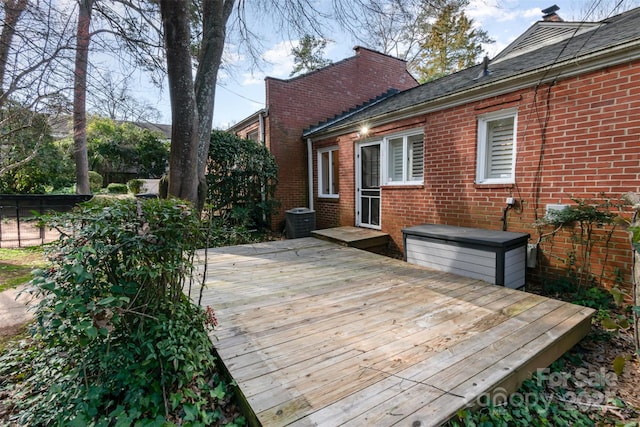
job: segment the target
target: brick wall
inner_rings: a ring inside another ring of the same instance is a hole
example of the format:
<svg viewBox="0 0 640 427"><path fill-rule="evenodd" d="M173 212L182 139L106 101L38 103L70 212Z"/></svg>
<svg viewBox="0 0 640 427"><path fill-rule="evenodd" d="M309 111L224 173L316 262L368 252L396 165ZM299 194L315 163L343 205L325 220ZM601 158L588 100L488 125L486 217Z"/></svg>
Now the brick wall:
<svg viewBox="0 0 640 427"><path fill-rule="evenodd" d="M553 86L540 86L537 91L530 89L426 115L372 130L374 137L393 131L423 127L425 134L425 177L423 186L401 187L386 186L382 190L382 230L390 234L396 247L402 251L402 228L423 223L436 223L501 230L501 220L507 197L514 197L518 202L517 208L507 212L508 230L529 233L533 244L539 240L538 231L532 224L545 214L546 205L559 203L572 205L571 197L594 199L603 193L617 201L625 192L640 192L640 63L619 66L558 82ZM518 108L516 185L478 185L474 183L476 164L477 115L508 108ZM630 279L631 255L626 233L618 229L611 239L609 252L597 247L593 255L592 270L598 277L606 260L603 276L610 285L618 278L628 285ZM322 144L339 144L342 175L340 183L340 225L354 225L354 189L353 178L354 147L356 134L333 139ZM538 257L539 265L535 275L564 274L566 254L571 247L569 233L563 232L551 241L543 239Z"/></svg>
<svg viewBox="0 0 640 427"><path fill-rule="evenodd" d="M273 227L279 229L283 228L285 211L292 208L308 206L307 145L302 139L303 130L370 100L392 88L403 90L418 85L406 70L406 63L395 58L366 49L357 47L356 55L317 71L289 80L283 80L271 78L266 78L267 115L267 144L274 155L279 166L279 183L275 197L280 201L279 213L273 217ZM331 208L327 207L327 215L337 216L337 207L332 215ZM332 223L328 218L325 223Z"/></svg>

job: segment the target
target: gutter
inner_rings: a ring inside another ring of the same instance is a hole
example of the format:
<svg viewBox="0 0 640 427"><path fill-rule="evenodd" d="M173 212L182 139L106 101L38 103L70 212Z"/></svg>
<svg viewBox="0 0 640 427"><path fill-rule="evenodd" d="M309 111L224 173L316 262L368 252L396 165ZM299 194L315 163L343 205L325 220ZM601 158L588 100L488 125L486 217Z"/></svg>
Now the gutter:
<svg viewBox="0 0 640 427"><path fill-rule="evenodd" d="M265 130L265 123L266 109L261 109L263 110L258 111L259 129L259 133L258 137L260 142L265 146L266 146Z"/></svg>
<svg viewBox="0 0 640 427"><path fill-rule="evenodd" d="M312 146L312 139L307 137L307 145L308 167L308 200L309 198L308 206L310 210L314 210L313 187L313 162L312 155L313 151Z"/></svg>

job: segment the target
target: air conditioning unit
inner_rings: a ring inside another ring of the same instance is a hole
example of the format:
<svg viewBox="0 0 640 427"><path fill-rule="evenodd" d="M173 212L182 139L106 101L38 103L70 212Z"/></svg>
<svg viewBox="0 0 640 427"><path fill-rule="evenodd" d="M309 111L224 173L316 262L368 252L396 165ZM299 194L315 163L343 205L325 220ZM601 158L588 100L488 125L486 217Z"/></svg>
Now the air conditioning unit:
<svg viewBox="0 0 640 427"><path fill-rule="evenodd" d="M285 233L287 238L292 239L307 237L311 237L311 231L315 230L315 211L307 208L295 208L286 211L286 224Z"/></svg>

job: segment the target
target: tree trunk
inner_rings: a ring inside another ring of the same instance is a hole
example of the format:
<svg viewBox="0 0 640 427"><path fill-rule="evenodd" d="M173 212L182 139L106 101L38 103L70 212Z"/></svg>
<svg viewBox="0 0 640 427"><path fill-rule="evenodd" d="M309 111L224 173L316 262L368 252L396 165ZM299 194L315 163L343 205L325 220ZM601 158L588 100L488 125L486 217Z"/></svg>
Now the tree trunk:
<svg viewBox="0 0 640 427"><path fill-rule="evenodd" d="M192 2L185 0L160 0L160 7L164 34L167 59L167 71L172 117L172 130L169 169L169 182L168 195L198 204L198 116L192 73L192 66L190 48L191 39L190 34L190 16L189 7Z"/></svg>
<svg viewBox="0 0 640 427"><path fill-rule="evenodd" d="M16 30L16 26L27 5L27 0L4 0L4 20L1 33L0 34L0 105L4 105L4 81L7 62L12 40Z"/></svg>
<svg viewBox="0 0 640 427"><path fill-rule="evenodd" d="M199 115L199 125L198 136L199 140L198 161L198 178L201 184L205 186L206 165L210 143L217 77L224 49L226 33L226 25L234 5L234 0L216 0L203 3L203 38L200 51L198 68L195 79L195 87L196 99Z"/></svg>
<svg viewBox="0 0 640 427"><path fill-rule="evenodd" d="M88 175L88 159L86 125L86 103L88 58L90 39L90 29L91 15L93 4L93 0L79 0L79 6L77 32L76 52L74 76L73 124L74 130L74 148L76 179L76 194L91 194Z"/></svg>

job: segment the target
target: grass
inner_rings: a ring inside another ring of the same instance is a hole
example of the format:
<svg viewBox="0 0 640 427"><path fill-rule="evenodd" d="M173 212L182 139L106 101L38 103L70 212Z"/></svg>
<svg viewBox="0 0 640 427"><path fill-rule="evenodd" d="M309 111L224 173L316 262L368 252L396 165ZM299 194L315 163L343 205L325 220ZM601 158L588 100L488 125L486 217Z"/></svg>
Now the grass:
<svg viewBox="0 0 640 427"><path fill-rule="evenodd" d="M32 278L31 273L33 269L43 267L46 265L42 248L40 245L34 247L14 249L0 248L0 292L12 288L19 286L27 282Z"/></svg>

